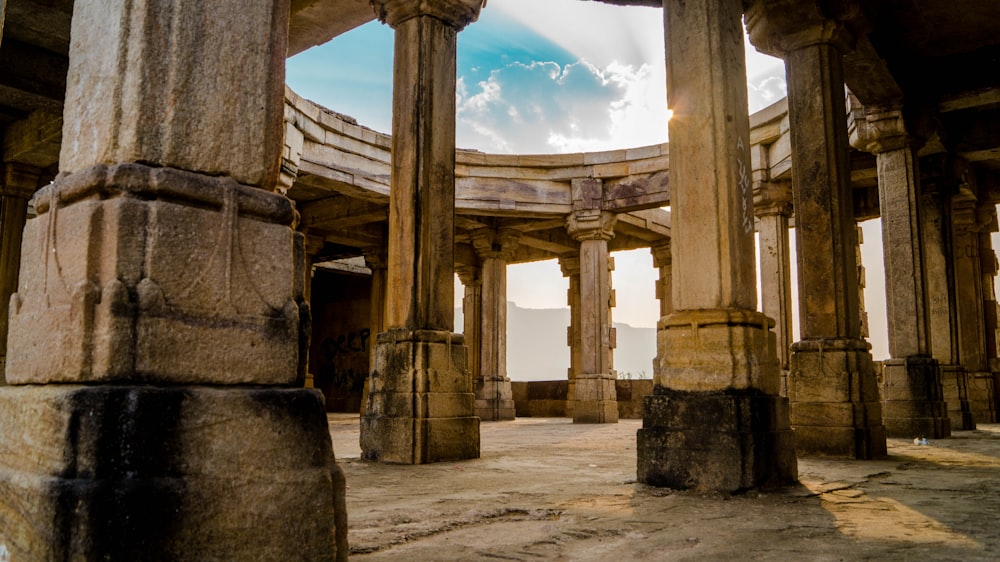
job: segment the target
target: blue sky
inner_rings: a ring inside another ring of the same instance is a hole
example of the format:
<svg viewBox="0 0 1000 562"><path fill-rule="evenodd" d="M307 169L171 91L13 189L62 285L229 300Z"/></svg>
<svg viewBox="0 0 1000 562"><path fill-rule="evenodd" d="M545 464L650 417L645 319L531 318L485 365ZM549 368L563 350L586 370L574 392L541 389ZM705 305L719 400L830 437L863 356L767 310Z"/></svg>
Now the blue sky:
<svg viewBox="0 0 1000 562"><path fill-rule="evenodd" d="M662 10L638 7L626 8L576 0L489 0L479 19L459 34L456 145L494 153L552 153L605 150L666 142L667 123ZM299 94L329 108L356 118L359 123L384 133L391 130L393 31L375 21L291 58L287 67L287 83ZM615 253L616 321L652 328L659 319L652 289L656 276L648 250ZM554 261L510 266L507 296L523 308L565 307L567 285ZM747 44L748 96L751 113L785 96L784 68L781 61L758 53ZM881 245L873 255L868 243L869 305L884 302L881 275ZM867 241L879 240L878 226L866 226ZM873 332L880 330L878 314L872 314ZM875 355L878 359L883 344L876 343Z"/></svg>

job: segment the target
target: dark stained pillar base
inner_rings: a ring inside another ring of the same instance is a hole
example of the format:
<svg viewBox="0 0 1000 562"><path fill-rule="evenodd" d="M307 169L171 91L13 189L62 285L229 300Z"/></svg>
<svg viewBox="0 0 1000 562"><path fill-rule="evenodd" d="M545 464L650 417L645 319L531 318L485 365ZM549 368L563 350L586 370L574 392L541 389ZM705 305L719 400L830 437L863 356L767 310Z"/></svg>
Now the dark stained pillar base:
<svg viewBox="0 0 1000 562"><path fill-rule="evenodd" d="M787 399L754 391L682 392L656 387L654 395L644 398L643 427L637 434L637 477L639 481L650 485L680 489L692 488L728 492L757 488L774 488L795 483L797 479L797 464L793 434L788 424Z"/></svg>
<svg viewBox="0 0 1000 562"><path fill-rule="evenodd" d="M443 331L417 330L391 330L378 335L375 351L374 368L370 378L370 390L361 423L361 445L364 459L389 463L420 464L441 461L480 458L479 418L475 416L475 397L472 378L466 367L466 349L462 335Z"/></svg>
<svg viewBox="0 0 1000 562"><path fill-rule="evenodd" d="M939 365L935 359L927 357L908 357L884 360L881 387L883 421L887 436L904 438L923 437L937 439L949 437L951 433L946 402L943 398Z"/></svg>
<svg viewBox="0 0 1000 562"><path fill-rule="evenodd" d="M289 552L308 560L347 559L343 474L335 463L325 412L316 390L186 386L182 387L49 385L0 387L0 505L0 537L12 560L233 560L286 559Z"/></svg>
<svg viewBox="0 0 1000 562"><path fill-rule="evenodd" d="M886 454L885 428L882 421L882 411L875 373L867 342L859 339L803 340L794 344L788 381L788 392L790 403L790 421L796 435L798 453L828 455L859 459L883 458Z"/></svg>

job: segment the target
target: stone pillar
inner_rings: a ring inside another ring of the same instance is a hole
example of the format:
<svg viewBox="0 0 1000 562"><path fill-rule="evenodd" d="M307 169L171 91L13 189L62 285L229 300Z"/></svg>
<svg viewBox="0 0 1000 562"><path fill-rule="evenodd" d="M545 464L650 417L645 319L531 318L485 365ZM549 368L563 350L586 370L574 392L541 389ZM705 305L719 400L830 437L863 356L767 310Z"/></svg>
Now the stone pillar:
<svg viewBox="0 0 1000 562"><path fill-rule="evenodd" d="M703 1L668 0L664 2L668 104L674 112L669 123L672 203L673 312L658 321L658 365L654 375L654 394L644 398L643 427L637 434L637 475L640 482L660 486L726 491L789 484L797 479L797 466L793 437L788 422L787 400L778 396L779 377L769 320L756 310L756 295L751 174L741 2L737 0Z"/></svg>
<svg viewBox="0 0 1000 562"><path fill-rule="evenodd" d="M998 376L997 337L997 303L994 282L998 267L996 254L993 249L991 235L998 230L998 222L996 208L992 202L986 201L980 203L977 209L977 218L980 226L979 237L979 248L983 308L984 347L986 363L986 371L971 382L975 389L975 396L986 396L986 401L979 408L983 423L997 423L997 398L995 382Z"/></svg>
<svg viewBox="0 0 1000 562"><path fill-rule="evenodd" d="M312 282L317 261L325 245L325 241L322 237L311 235L303 230L303 266L302 270L304 278L303 292L305 301L302 305L309 307L311 319L312 290ZM302 352L306 356L305 363L307 368L303 386L307 388L314 388L314 374L308 368L310 362L308 356L310 346L306 345ZM308 329L310 336L310 342L312 335L311 320Z"/></svg>
<svg viewBox="0 0 1000 562"><path fill-rule="evenodd" d="M38 168L20 164L9 163L4 165L3 176L0 180L0 385L5 384L6 347L7 343L10 296L16 292L20 265L22 235L27 219L28 201L38 187L40 172Z"/></svg>
<svg viewBox="0 0 1000 562"><path fill-rule="evenodd" d="M573 423L617 423L618 417L614 372L612 368L612 338L609 314L611 295L608 242L614 235L614 227L617 218L614 214L598 210L594 211L579 211L570 215L566 225L570 235L580 242L580 298L581 370L576 376L573 398Z"/></svg>
<svg viewBox="0 0 1000 562"><path fill-rule="evenodd" d="M990 397L991 376L988 369L986 350L985 318L983 309L982 262L980 255L980 219L977 215L978 200L968 185L963 185L953 197L951 202L953 270L952 275L955 298L956 329L955 334L959 363L965 371L966 395L973 423L992 423Z"/></svg>
<svg viewBox="0 0 1000 562"><path fill-rule="evenodd" d="M575 402L575 390L577 377L582 371L582 351L583 353L581 326L580 260L578 255L568 255L559 257L559 263L563 276L568 278L567 303L570 310L570 324L567 328L567 345L570 349L570 365L567 370L568 382L566 406L566 417L573 417Z"/></svg>
<svg viewBox="0 0 1000 562"><path fill-rule="evenodd" d="M480 265L470 266L456 267L456 271L464 288L464 296L462 302L464 329L463 334L467 352L467 367L473 381L479 380L481 376L482 336L483 321L482 316L482 305L483 271Z"/></svg>
<svg viewBox="0 0 1000 562"><path fill-rule="evenodd" d="M371 271L370 310L369 334L378 334L386 331L385 315L388 267L387 258L387 248L383 246L376 246L363 249L363 253L366 265ZM375 365L375 355L374 346L369 346L369 376L366 376L363 384L361 404L363 409L367 401L370 388L370 374Z"/></svg>
<svg viewBox="0 0 1000 562"><path fill-rule="evenodd" d="M474 415L473 383L468 371L463 336L454 332L454 210L456 45L458 32L478 16L481 0L431 0L416 2L373 0L376 16L395 30L391 190L389 212L386 332L378 334L369 394L361 424L362 457L369 460L413 464L479 457L479 420Z"/></svg>
<svg viewBox="0 0 1000 562"><path fill-rule="evenodd" d="M269 0L221 0L208 11L200 2L80 2L74 8L59 176L34 196L35 217L25 226L18 291L11 299L6 386L0 397L0 527L10 559L278 559L290 552L308 560L347 560L343 476L334 461L325 412L317 391L300 388L305 372L301 343L305 333L303 238L292 229L295 215L291 201L274 192L281 146L288 2Z"/></svg>
<svg viewBox="0 0 1000 562"><path fill-rule="evenodd" d="M883 423L889 436L906 438L919 437L942 438L950 436L950 423L943 395L938 360L931 355L929 297L925 286L926 272L924 260L918 161L916 152L921 143L908 134L900 109L869 107L864 121L856 120L858 136L855 144L876 155L881 217L890 358L884 361L881 388Z"/></svg>
<svg viewBox="0 0 1000 562"><path fill-rule="evenodd" d="M654 267L658 269L658 277L655 287L656 297L659 303L659 315L661 319L673 312L672 297L672 262L671 239L666 239L653 244L650 249L652 255ZM656 372L661 359L658 348L658 353L653 359L652 372Z"/></svg>
<svg viewBox="0 0 1000 562"><path fill-rule="evenodd" d="M792 210L792 192L790 183L786 181L764 181L754 186L754 212L757 218L757 231L759 235L759 266L761 278L761 309L764 315L775 321L776 353L782 373L782 395L786 395L787 374L791 350L792 338L791 278L790 269L789 220Z"/></svg>
<svg viewBox="0 0 1000 562"><path fill-rule="evenodd" d="M507 264L513 257L521 233L517 230L484 228L474 230L471 235L473 245L482 263L481 318L479 374L474 374L476 382L476 414L482 421L511 420L515 418L515 408L512 396L511 381L507 376L506 365L507 302L506 297Z"/></svg>
<svg viewBox="0 0 1000 562"><path fill-rule="evenodd" d="M857 237L849 173L847 124L842 59L850 41L847 30L818 4L811 2L794 4L757 0L748 9L747 20L752 42L766 52L783 55L786 66L792 157L792 173L798 261L800 341L793 344L787 392L791 405L791 419L799 451L867 459L886 455L885 431L870 346L862 337L856 254Z"/></svg>

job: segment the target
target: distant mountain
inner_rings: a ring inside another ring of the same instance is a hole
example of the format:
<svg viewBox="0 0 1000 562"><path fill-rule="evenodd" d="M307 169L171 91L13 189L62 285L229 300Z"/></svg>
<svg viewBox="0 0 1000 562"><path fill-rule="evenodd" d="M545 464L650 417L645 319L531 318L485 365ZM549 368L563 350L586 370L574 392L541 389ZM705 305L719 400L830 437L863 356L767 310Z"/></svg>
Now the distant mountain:
<svg viewBox="0 0 1000 562"><path fill-rule="evenodd" d="M537 309L522 308L508 301L507 324L507 375L513 380L562 380L566 378L569 365L569 348L567 344L567 328L569 324L569 308ZM614 369L620 373L630 373L633 378L652 378L652 362L656 352L656 328L639 328L620 323L614 323L617 331L617 348L614 353ZM461 328L463 324L461 308L457 308L455 315L456 327Z"/></svg>

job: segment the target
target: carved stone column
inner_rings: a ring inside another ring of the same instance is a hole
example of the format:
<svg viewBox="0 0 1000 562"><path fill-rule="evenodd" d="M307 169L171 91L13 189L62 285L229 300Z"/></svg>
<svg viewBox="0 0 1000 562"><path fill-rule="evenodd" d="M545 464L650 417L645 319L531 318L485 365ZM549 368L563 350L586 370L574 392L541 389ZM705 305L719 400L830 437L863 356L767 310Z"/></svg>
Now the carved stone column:
<svg viewBox="0 0 1000 562"><path fill-rule="evenodd" d="M768 318L756 311L751 170L742 23L742 1L697 2L670 0L664 2L668 104L674 112L669 123L672 203L673 312L658 322L658 352L660 360L654 373L654 394L644 399L643 427L637 434L637 480L651 485L726 491L785 484L796 480L797 468L793 437L788 424L787 400L779 397L779 375Z"/></svg>
<svg viewBox="0 0 1000 562"><path fill-rule="evenodd" d="M666 239L653 244L650 249L652 255L654 267L658 269L658 277L655 287L656 297L659 303L660 318L664 318L673 312L672 297L672 260L671 239ZM655 373L662 359L659 354L660 350L658 345L657 354L653 360L652 371Z"/></svg>
<svg viewBox="0 0 1000 562"><path fill-rule="evenodd" d="M783 396L787 392L787 375L792 343L792 331L790 253L788 224L792 209L792 190L789 182L764 181L754 186L754 212L757 218L757 229L759 236L759 265L761 277L761 308L764 315L775 321L776 353L782 373Z"/></svg>
<svg viewBox="0 0 1000 562"><path fill-rule="evenodd" d="M581 327L580 259L578 254L570 256L560 256L559 262L563 276L568 278L567 303L570 309L570 324L567 328L567 345L570 349L570 365L567 370L568 384L566 406L566 417L573 417L575 402L575 390L577 377L582 371L582 355L583 351Z"/></svg>
<svg viewBox="0 0 1000 562"><path fill-rule="evenodd" d="M471 235L473 245L482 263L481 318L479 373L474 375L476 382L476 415L482 420L512 420L516 416L510 380L507 376L506 365L507 302L506 297L507 264L513 257L521 232L510 229L493 229L485 228L473 231Z"/></svg>
<svg viewBox="0 0 1000 562"><path fill-rule="evenodd" d="M464 329L463 334L468 353L468 369L473 381L477 381L481 376L482 338L483 321L482 314L483 299L482 295L483 283L483 268L478 264L474 266L462 266L456 268L456 272L464 288L464 296L462 302Z"/></svg>
<svg viewBox="0 0 1000 562"><path fill-rule="evenodd" d="M209 9L197 2L81 2L74 6L59 177L34 196L35 217L25 226L18 292L12 296L6 386L0 389L0 451L20 453L0 455L0 524L11 559L277 559L290 552L307 560L347 559L343 477L335 463L322 401L314 390L300 388L305 372L302 344L308 313L304 305L303 240L292 228L295 213L290 200L274 193L281 147L288 2L271 0L219 0Z"/></svg>
<svg viewBox="0 0 1000 562"><path fill-rule="evenodd" d="M597 211L578 211L570 215L567 224L568 233L580 242L580 304L581 370L576 377L573 412L574 423L618 423L618 414L614 374L611 363L612 351L612 333L608 315L611 296L609 265L608 241L614 236L614 227L617 218L613 213Z"/></svg>
<svg viewBox="0 0 1000 562"><path fill-rule="evenodd" d="M371 270L370 311L369 334L383 333L386 329L385 317L388 269L387 256L387 248L384 246L368 247L363 250L366 266ZM375 365L375 355L374 346L369 346L369 376L366 376L363 386L361 404L364 409L370 389L370 374Z"/></svg>
<svg viewBox="0 0 1000 562"><path fill-rule="evenodd" d="M984 401L974 407L982 413L975 417L985 423L997 423L997 390L995 382L998 376L997 341L997 305L994 282L998 267L996 254L992 246L991 234L998 231L998 224L996 208L992 202L987 201L979 204L977 208L977 219L980 226L979 237L979 248L982 295L984 346L986 370L983 374L979 374L969 383L973 388L973 397L985 397Z"/></svg>
<svg viewBox="0 0 1000 562"><path fill-rule="evenodd" d="M10 297L16 292L20 265L22 235L27 219L28 201L38 188L40 170L31 166L10 163L4 165L3 176L0 180L0 385L5 384L6 351L8 330L8 320Z"/></svg>
<svg viewBox="0 0 1000 562"><path fill-rule="evenodd" d="M473 382L468 370L463 335L454 333L454 210L456 45L458 32L478 16L481 0L430 0L415 2L400 0L373 0L377 17L395 30L391 190L389 216L386 331L378 335L369 396L361 422L361 444L365 460L417 464L452 459L479 458L479 419L474 416Z"/></svg>
<svg viewBox="0 0 1000 562"><path fill-rule="evenodd" d="M883 373L881 389L883 420L888 436L908 438L915 436L942 438L950 436L950 423L943 395L938 362L931 354L930 336L929 297L925 287L926 271L924 259L918 163L916 151L921 143L909 136L900 109L868 108L865 119L856 121L854 145L876 154L885 270L890 358L883 362Z"/></svg>
<svg viewBox="0 0 1000 562"><path fill-rule="evenodd" d="M303 258L304 262L302 272L304 277L303 288L304 302L302 306L309 308L311 319L312 291L312 282L315 270L315 265L325 245L325 241L322 237L311 235L303 230ZM315 376L308 368L310 363L308 355L309 351L309 343L312 337L311 321L308 327L310 338L304 342L305 346L301 352L306 356L305 363L307 367L303 385L306 388L315 388Z"/></svg>
<svg viewBox="0 0 1000 562"><path fill-rule="evenodd" d="M747 11L747 22L753 44L767 52L785 57L793 167L792 172L798 263L800 330L801 340L793 344L788 383L791 421L799 452L828 454L863 459L882 457L886 454L885 431L870 346L861 336L859 284L855 253L857 238L850 186L843 64L843 56L852 40L844 26L825 8L814 2L792 4L777 0L755 0Z"/></svg>

